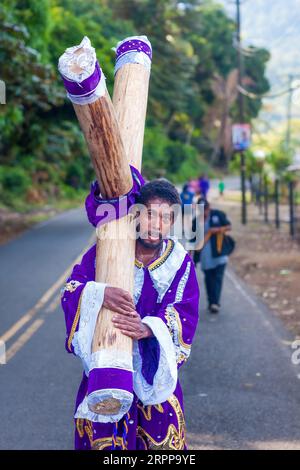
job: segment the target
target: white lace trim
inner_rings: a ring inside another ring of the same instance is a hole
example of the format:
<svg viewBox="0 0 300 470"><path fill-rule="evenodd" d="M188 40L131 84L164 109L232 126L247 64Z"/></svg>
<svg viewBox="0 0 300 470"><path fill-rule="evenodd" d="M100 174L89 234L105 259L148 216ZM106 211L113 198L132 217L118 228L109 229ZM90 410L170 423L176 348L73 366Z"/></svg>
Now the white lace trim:
<svg viewBox="0 0 300 470"><path fill-rule="evenodd" d="M176 387L178 375L174 345L169 331L165 323L160 318L156 317L146 316L142 321L150 327L154 335L158 340L160 348L160 355L158 368L153 380L153 385L148 384L142 374L142 359L139 351L138 342L134 340L134 352L133 356L134 372L133 380L135 393L144 405L149 405L160 404L167 400L174 391Z"/></svg>
<svg viewBox="0 0 300 470"><path fill-rule="evenodd" d="M114 72L115 75L119 69L126 64L131 63L135 64L139 64L143 65L150 73L151 67L151 59L144 52L140 51L131 51L133 52L128 52L122 56L118 59L115 65Z"/></svg>
<svg viewBox="0 0 300 470"><path fill-rule="evenodd" d="M119 368L127 370L133 372L132 354L125 351L116 350L110 349L103 349L93 353L91 356L89 371L95 368Z"/></svg>
<svg viewBox="0 0 300 470"><path fill-rule="evenodd" d="M175 303L179 303L182 301L183 297L184 290L190 273L191 263L192 262L188 262L187 265L186 269L183 275L178 284L177 291L176 289Z"/></svg>
<svg viewBox="0 0 300 470"><path fill-rule="evenodd" d="M144 65L150 72L151 66L151 59L144 52L138 51L131 51L133 52L128 51L123 55L119 57L115 65L114 74L116 74L119 69L124 65L128 63L134 63ZM144 35L140 36L134 36L128 37L118 42L116 47L111 48L115 51L124 43L131 40L140 40L145 43L152 49L151 44L147 36Z"/></svg>
<svg viewBox="0 0 300 470"><path fill-rule="evenodd" d="M170 255L162 265L157 268L153 270L149 270L149 273L152 280L155 288L158 293L157 303L160 303L171 284L174 279L177 272L181 267L185 257L187 253L179 241L174 241L175 245Z"/></svg>
<svg viewBox="0 0 300 470"><path fill-rule="evenodd" d="M131 406L133 399L133 394L124 390L114 389L105 389L98 391L96 391L85 397L84 399L78 407L74 417L76 418L87 419L93 422L104 423L115 422L120 420L129 410ZM109 398L115 398L121 402L121 406L120 410L117 414L113 415L103 415L95 413L89 409L89 404L93 404Z"/></svg>
<svg viewBox="0 0 300 470"><path fill-rule="evenodd" d="M74 335L72 342L74 349L74 353L81 358L86 375L88 376L91 358L91 347L98 314L102 306L104 297L104 292L106 284L93 281L88 281L84 287L82 295L79 325L78 331Z"/></svg>
<svg viewBox="0 0 300 470"><path fill-rule="evenodd" d="M79 83L91 76L95 69L96 59L96 54L95 49L91 46L91 42L87 36L84 36L80 44L72 47L67 48L59 59L58 66L59 72L69 80L74 82ZM75 65L81 68L81 72L80 73L72 71L72 67ZM76 53L82 48L82 52L79 54Z"/></svg>

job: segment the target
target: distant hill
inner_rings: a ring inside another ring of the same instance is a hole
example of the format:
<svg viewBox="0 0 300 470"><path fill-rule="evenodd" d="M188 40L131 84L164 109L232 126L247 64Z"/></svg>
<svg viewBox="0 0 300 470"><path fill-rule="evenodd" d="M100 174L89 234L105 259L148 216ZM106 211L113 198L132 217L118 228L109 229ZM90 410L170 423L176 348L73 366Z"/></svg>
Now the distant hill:
<svg viewBox="0 0 300 470"><path fill-rule="evenodd" d="M266 47L271 53L271 58L268 68L268 74L272 87L271 93L275 93L283 89L287 88L288 74L296 74L300 84L300 56L299 52L300 34L300 0L241 0L242 32L243 41L246 46L250 44L259 47ZM265 100L265 110L261 116L278 122L286 119L286 110L287 94L285 96L272 100ZM300 93L295 93L293 107L293 117L300 117ZM235 15L235 7L232 1L222 0L217 3L222 3L231 16Z"/></svg>

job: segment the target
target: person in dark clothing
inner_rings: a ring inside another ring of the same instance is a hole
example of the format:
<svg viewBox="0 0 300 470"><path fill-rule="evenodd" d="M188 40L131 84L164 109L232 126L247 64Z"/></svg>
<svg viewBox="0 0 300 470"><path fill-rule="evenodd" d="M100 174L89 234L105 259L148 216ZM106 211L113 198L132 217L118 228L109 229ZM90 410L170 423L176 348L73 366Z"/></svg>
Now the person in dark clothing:
<svg viewBox="0 0 300 470"><path fill-rule="evenodd" d="M201 175L199 178L199 188L200 196L205 199L207 199L207 195L210 188L210 185L208 177L205 175Z"/></svg>
<svg viewBox="0 0 300 470"><path fill-rule="evenodd" d="M183 189L180 195L181 202L182 220L182 234L184 235L185 232L189 230L190 227L192 222L193 202L195 194L194 190L193 189L190 184L191 183L186 183L183 187Z"/></svg>
<svg viewBox="0 0 300 470"><path fill-rule="evenodd" d="M198 203L204 203L204 245L202 249L194 252L194 264L200 262L202 270L204 274L208 303L208 308L211 313L218 313L220 309L220 302L223 280L224 275L228 258L229 249L224 242L224 237L225 233L231 230L231 223L224 212L216 209L211 209L208 201L200 198ZM193 221L193 232L195 232L196 224L196 218Z"/></svg>
<svg viewBox="0 0 300 470"><path fill-rule="evenodd" d="M190 187L190 186L187 182L183 187L183 189L180 195L181 202L182 206L182 210L184 211L184 206L186 205L191 206L193 202L193 200L195 193Z"/></svg>

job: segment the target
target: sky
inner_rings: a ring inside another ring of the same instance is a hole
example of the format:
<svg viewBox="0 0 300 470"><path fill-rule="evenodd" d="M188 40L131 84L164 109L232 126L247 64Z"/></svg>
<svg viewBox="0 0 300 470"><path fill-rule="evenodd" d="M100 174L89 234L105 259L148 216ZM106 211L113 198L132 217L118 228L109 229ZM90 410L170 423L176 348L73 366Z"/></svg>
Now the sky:
<svg viewBox="0 0 300 470"><path fill-rule="evenodd" d="M276 93L287 88L289 74L295 74L295 80L294 85L300 85L300 56L299 52L300 34L300 0L241 0L241 12L242 38L244 46L251 45L258 47L266 47L271 53L271 57L267 71L267 75L271 83L272 88L271 93ZM284 97L264 101L266 109L262 114L267 120L270 116L273 121L281 121L286 119L287 101L287 94ZM294 117L300 118L300 91L294 92L292 112ZM235 17L236 13L235 0L219 0L219 3L223 4L230 16Z"/></svg>

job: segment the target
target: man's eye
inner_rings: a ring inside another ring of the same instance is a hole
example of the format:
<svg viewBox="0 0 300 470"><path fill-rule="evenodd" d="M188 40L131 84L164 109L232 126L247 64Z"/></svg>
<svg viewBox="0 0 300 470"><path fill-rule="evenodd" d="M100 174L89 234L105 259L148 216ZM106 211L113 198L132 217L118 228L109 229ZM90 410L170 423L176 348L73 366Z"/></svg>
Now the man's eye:
<svg viewBox="0 0 300 470"><path fill-rule="evenodd" d="M148 216L149 216L154 219L155 218L157 218L158 214L154 211L148 211Z"/></svg>

